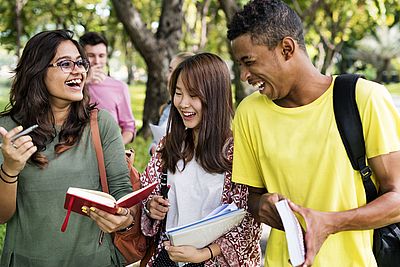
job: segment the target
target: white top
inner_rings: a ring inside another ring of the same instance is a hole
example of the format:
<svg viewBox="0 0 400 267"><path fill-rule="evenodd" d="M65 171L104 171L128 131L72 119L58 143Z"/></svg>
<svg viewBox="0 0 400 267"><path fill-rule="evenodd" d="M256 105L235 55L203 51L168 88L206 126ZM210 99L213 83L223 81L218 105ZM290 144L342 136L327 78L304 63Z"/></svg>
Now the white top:
<svg viewBox="0 0 400 267"><path fill-rule="evenodd" d="M186 166L182 173L181 171L183 167L183 162L181 159L177 164L177 170L174 175L168 171L168 185L171 185L168 195L170 206L166 222L166 229L168 229L190 223L206 216L217 207L221 204L221 200L225 174L213 174L207 173L193 158Z"/></svg>

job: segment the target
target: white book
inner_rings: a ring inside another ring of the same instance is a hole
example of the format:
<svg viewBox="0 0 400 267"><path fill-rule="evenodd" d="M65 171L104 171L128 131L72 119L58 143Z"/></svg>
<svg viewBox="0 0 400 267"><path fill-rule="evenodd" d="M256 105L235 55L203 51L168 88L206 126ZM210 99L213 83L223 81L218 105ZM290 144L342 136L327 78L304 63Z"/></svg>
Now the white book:
<svg viewBox="0 0 400 267"><path fill-rule="evenodd" d="M291 209L286 199L275 203L278 212L281 218L285 232L287 242L290 261L293 266L298 266L304 263L305 259L305 253L303 233L300 225L298 220Z"/></svg>
<svg viewBox="0 0 400 267"><path fill-rule="evenodd" d="M198 248L202 248L211 243L240 223L247 212L243 209L238 209L235 204L223 204L217 208L205 217L197 221L184 225L166 230L166 233L172 245L177 246L186 245L190 245Z"/></svg>

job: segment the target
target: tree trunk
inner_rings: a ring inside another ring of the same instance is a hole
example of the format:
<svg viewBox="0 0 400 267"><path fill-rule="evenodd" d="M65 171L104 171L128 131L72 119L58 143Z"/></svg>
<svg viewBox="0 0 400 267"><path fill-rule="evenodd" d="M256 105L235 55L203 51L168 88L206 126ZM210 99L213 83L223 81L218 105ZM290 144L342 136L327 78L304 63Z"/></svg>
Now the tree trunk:
<svg viewBox="0 0 400 267"><path fill-rule="evenodd" d="M177 52L178 44L182 34L182 8L183 0L163 0L161 15L159 21L159 26L155 35L150 31L143 22L139 13L130 0L112 0L118 19L121 21L135 48L144 59L147 66L148 78L146 85L146 94L143 113L143 125L138 134L148 138L151 134L148 123L157 123L159 118L159 107L166 102L168 98L167 91L167 77L168 65L171 57Z"/></svg>
<svg viewBox="0 0 400 267"><path fill-rule="evenodd" d="M235 87L235 97L236 105L238 105L247 95L245 91L245 89L240 79L240 69L234 57L233 52L231 48L230 42L228 39L229 54L230 52L231 58L234 63L232 67L232 70L234 74L234 78L233 83ZM228 26L232 18L239 8L235 1L236 0L219 0L220 5L225 14L226 18L226 22Z"/></svg>
<svg viewBox="0 0 400 267"><path fill-rule="evenodd" d="M381 61L383 62L381 66L377 68L376 72L376 76L375 81L379 83L381 83L383 80L383 73L388 70L390 63L390 59L388 58L386 58ZM389 77L389 82L391 79L391 77Z"/></svg>

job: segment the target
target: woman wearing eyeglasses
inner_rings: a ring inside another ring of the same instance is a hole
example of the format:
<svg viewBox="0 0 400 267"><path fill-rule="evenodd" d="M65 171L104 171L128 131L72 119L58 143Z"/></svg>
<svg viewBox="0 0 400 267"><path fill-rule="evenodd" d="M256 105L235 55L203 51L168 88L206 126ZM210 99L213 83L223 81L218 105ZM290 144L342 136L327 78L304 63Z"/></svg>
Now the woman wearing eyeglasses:
<svg viewBox="0 0 400 267"><path fill-rule="evenodd" d="M89 64L81 47L72 37L72 32L63 30L41 32L34 36L27 44L16 68L10 95L10 103L0 117L0 135L2 142L0 157L0 223L7 223L7 231L0 266L122 266L120 256L112 244L111 236L107 233L100 241L100 232L110 233L127 227L134 221L128 210L121 210L120 214L112 215L97 209L89 212L91 218L77 214L71 214L67 231L63 233L60 229L67 210L63 208L67 189L71 186L101 191L96 155L92 143L89 122L94 105L89 105L89 98L84 85L89 68ZM118 125L110 115L104 111L98 113L98 123L102 142L110 192L116 199L132 191L129 180L128 170L124 160L124 148ZM17 138L12 137L34 124L40 125L30 133Z"/></svg>

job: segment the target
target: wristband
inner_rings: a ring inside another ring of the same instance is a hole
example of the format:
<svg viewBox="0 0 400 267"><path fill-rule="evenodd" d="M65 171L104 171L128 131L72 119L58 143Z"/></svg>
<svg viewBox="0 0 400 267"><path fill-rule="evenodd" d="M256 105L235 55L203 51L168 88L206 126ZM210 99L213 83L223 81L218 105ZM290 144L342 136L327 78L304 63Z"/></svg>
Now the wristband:
<svg viewBox="0 0 400 267"><path fill-rule="evenodd" d="M0 167L1 171L7 176L11 178L15 178L19 176L19 172L17 175L10 175L6 172L5 172L3 168L3 164L1 164Z"/></svg>
<svg viewBox="0 0 400 267"><path fill-rule="evenodd" d="M135 223L134 224L134 220L129 226L123 229L116 231L121 233L123 232L126 232L130 230L134 227Z"/></svg>
<svg viewBox="0 0 400 267"><path fill-rule="evenodd" d="M212 250L209 246L207 246L205 247L209 250L210 254L210 259L214 258L214 256Z"/></svg>
<svg viewBox="0 0 400 267"><path fill-rule="evenodd" d="M0 172L0 179L4 182L8 184L12 184L17 182L18 180L18 178L13 181L11 181L11 182L4 179L2 174Z"/></svg>

